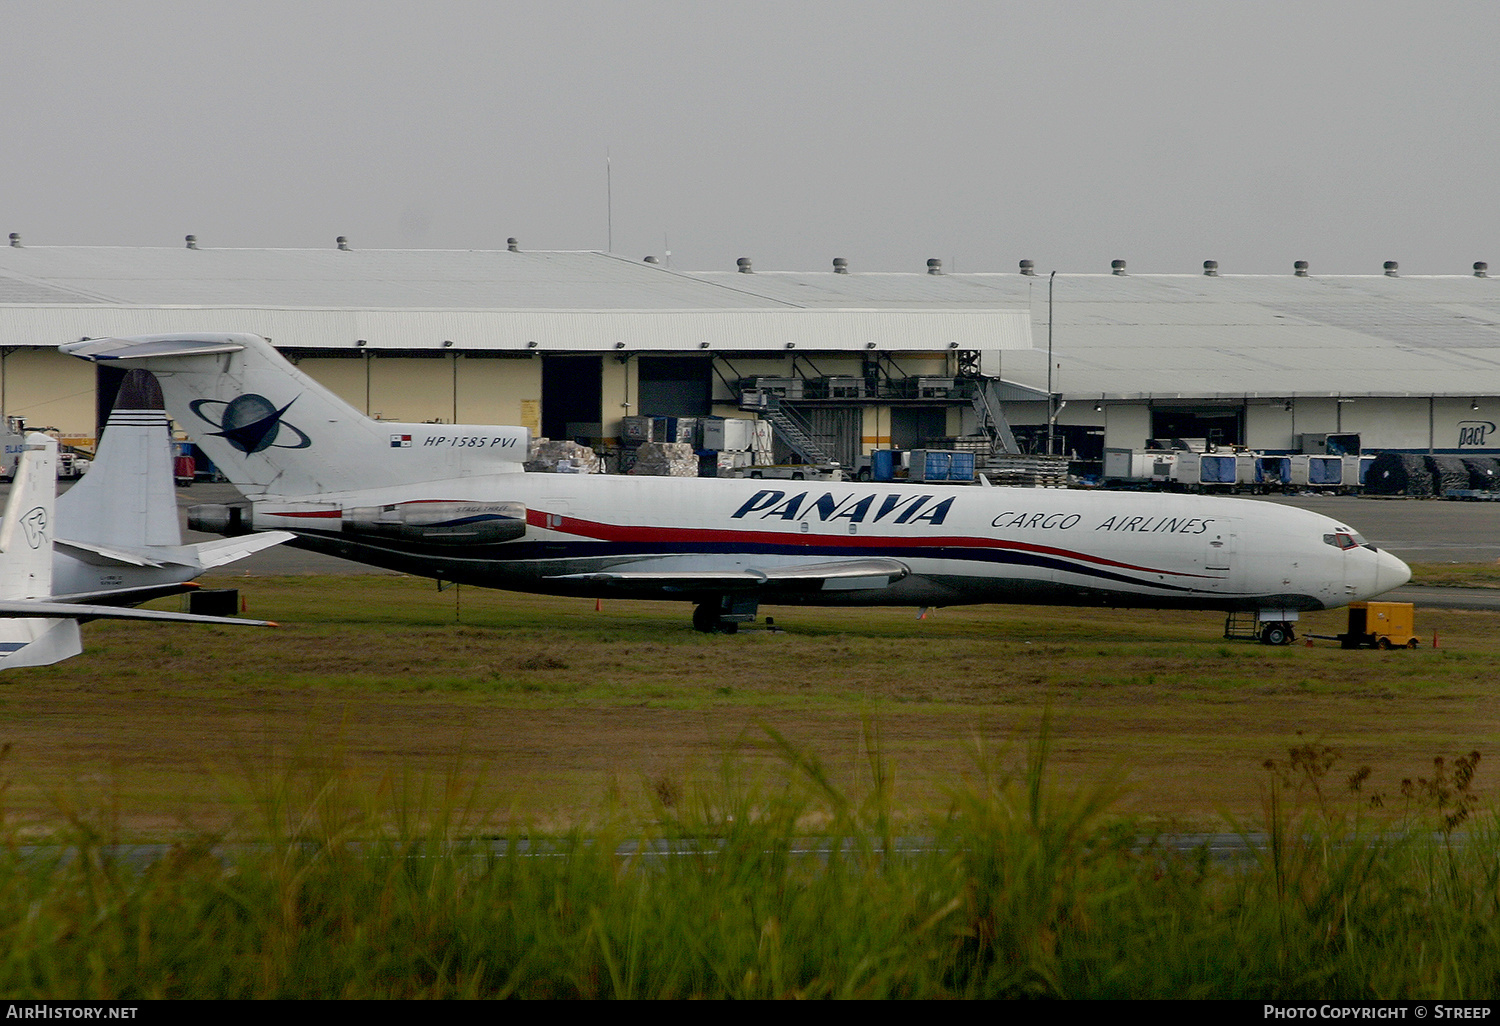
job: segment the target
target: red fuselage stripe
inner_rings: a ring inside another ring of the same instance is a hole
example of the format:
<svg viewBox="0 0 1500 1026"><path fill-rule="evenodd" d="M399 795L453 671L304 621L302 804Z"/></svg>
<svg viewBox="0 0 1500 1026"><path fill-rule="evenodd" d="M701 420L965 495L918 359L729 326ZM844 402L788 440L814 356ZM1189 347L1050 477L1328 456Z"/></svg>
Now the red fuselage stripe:
<svg viewBox="0 0 1500 1026"><path fill-rule="evenodd" d="M931 548L935 546L1008 550L1055 556L1084 561L1098 565L1144 573L1168 574L1178 577L1210 577L1204 575L1140 566L1066 549L994 539L955 536L943 537L939 543L931 539L864 535L789 534L777 532L732 531L686 528L665 528L611 525L527 509L527 521L530 526L602 541L644 543L694 542L698 543L782 545L792 544L871 548Z"/></svg>

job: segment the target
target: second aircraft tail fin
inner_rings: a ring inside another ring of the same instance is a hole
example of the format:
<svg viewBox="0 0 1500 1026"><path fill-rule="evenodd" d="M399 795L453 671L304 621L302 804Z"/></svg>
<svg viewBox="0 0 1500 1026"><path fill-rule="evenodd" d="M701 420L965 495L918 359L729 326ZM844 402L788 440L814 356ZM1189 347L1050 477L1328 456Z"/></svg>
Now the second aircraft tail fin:
<svg viewBox="0 0 1500 1026"><path fill-rule="evenodd" d="M178 546L182 543L171 456L169 428L160 386L149 371L131 370L123 381L91 467L86 475L57 499L57 537L125 550L156 546Z"/></svg>

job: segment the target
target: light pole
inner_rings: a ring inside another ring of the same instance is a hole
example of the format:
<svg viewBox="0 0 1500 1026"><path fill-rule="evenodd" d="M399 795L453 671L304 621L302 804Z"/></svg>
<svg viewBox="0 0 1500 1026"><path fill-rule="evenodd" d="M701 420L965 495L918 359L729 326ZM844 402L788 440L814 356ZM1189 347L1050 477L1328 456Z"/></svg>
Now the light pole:
<svg viewBox="0 0 1500 1026"><path fill-rule="evenodd" d="M1053 391L1053 288L1056 273L1054 269L1049 275L1049 301L1047 386L1048 404L1047 455L1052 456L1054 452L1055 419L1057 414L1055 407L1055 395Z"/></svg>

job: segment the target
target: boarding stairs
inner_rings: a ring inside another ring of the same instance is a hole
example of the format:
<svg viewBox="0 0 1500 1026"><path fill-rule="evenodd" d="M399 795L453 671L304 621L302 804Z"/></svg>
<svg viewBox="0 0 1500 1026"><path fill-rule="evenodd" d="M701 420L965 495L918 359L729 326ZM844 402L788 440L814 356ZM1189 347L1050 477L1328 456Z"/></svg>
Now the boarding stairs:
<svg viewBox="0 0 1500 1026"><path fill-rule="evenodd" d="M807 464L828 464L836 462L831 454L815 439L813 428L803 417L790 407L782 403L781 398L773 393L767 393L763 397L759 410L762 418L770 422L777 437L800 458Z"/></svg>
<svg viewBox="0 0 1500 1026"><path fill-rule="evenodd" d="M969 378L972 387L971 404L976 414L981 432L990 438L992 454L1019 454L1019 448L1004 414L999 395L997 379L985 377Z"/></svg>

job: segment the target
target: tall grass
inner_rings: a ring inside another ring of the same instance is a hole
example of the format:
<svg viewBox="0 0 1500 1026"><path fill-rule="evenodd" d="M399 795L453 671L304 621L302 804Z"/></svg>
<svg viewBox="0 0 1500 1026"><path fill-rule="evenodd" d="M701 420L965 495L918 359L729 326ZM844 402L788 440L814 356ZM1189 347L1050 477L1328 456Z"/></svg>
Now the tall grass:
<svg viewBox="0 0 1500 1026"><path fill-rule="evenodd" d="M62 846L29 848L10 835L0 853L0 991L14 998L602 997L997 997L1490 998L1500 983L1500 831L1471 797L1476 761L1379 795L1358 772L1337 787L1337 752L1309 744L1267 764L1267 803L1253 859L1227 862L1141 840L1132 822L1114 813L1112 783L1061 792L1049 780L1047 725L1026 750L974 751L971 771L924 824L896 822L889 801L893 769L882 760L877 727L868 728L868 777L858 789L840 788L817 760L773 733L792 782L758 783L729 761L713 784L649 781L643 807L614 803L601 828L546 836L477 837L479 782L460 765L436 780L396 776L364 784L332 758L307 760L241 781L237 827L178 844L148 865L131 865L112 842L108 813L75 810Z"/></svg>

